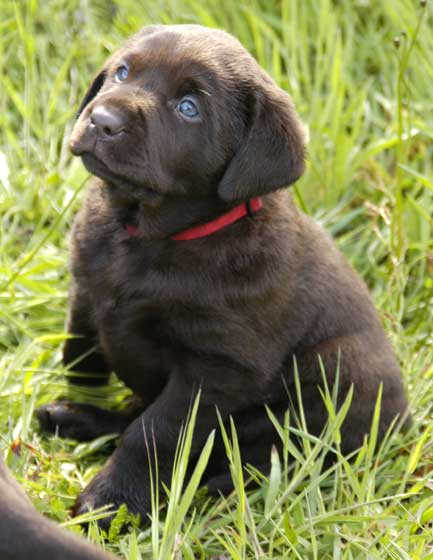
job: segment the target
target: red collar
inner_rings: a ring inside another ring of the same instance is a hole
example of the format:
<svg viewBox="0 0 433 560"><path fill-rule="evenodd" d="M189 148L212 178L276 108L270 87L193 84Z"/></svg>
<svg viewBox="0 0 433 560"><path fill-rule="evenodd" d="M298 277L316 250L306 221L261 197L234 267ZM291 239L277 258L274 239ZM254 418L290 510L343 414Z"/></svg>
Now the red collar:
<svg viewBox="0 0 433 560"><path fill-rule="evenodd" d="M233 208L226 213L219 216L215 219L207 223L192 227L171 236L170 238L174 240L191 240L201 238L210 235L223 228L237 221L247 215L252 215L261 209L263 205L261 199L258 197L252 199ZM126 224L125 228L130 236L135 237L139 237L141 234L138 228L130 224Z"/></svg>

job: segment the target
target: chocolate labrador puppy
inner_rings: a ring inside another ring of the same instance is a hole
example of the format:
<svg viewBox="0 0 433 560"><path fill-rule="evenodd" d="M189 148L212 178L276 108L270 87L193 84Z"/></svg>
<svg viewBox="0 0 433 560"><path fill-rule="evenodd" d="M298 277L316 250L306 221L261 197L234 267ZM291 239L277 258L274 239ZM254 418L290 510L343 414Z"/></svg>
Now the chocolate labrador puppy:
<svg viewBox="0 0 433 560"><path fill-rule="evenodd" d="M195 394L201 387L201 400L191 455L193 461L211 430L217 425L216 407L224 420L234 417L244 461L266 471L271 445L279 439L266 414L265 403L281 418L294 396L294 362L299 370L308 429L319 435L328 417L319 389L323 385L319 355L331 386L338 366L340 403L353 385L353 400L343 427L343 452L349 452L361 445L370 425L379 387L383 386L380 432L381 438L396 415L404 415L407 405L400 370L365 287L321 227L299 211L283 188L295 182L303 172L305 151L303 131L290 99L258 65L235 38L222 31L191 25L145 27L107 61L84 97L70 142L71 149L95 177L72 231L72 281L68 330L72 336L64 348L64 361L73 371L89 373L86 378L77 374L70 381L104 385L113 370L140 399L140 406L118 413L63 401L45 406L37 412L42 425L65 436L86 439L114 431L123 432L120 444L100 473L90 483L77 500L77 512L110 503L117 506L125 502L130 510L144 516L149 509L149 466L145 440L151 437L156 444L160 481L169 482L178 434ZM228 472L223 445L216 443L204 481L212 490L225 487Z"/></svg>

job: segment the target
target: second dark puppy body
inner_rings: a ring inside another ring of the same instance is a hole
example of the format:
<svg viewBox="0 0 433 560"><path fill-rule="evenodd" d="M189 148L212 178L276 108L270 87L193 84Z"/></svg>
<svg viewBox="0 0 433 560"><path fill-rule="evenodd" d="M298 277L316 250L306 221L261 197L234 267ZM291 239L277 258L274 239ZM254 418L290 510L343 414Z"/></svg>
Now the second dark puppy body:
<svg viewBox="0 0 433 560"><path fill-rule="evenodd" d="M61 528L37 512L24 492L8 470L0 453L0 559L5 560L44 560L117 560L114 556L96 548L89 543L73 534Z"/></svg>
<svg viewBox="0 0 433 560"><path fill-rule="evenodd" d="M271 444L279 441L262 405L266 404L281 416L289 405L285 384L295 402L293 364L296 356L309 430L319 435L327 417L318 388L322 383L319 354L331 385L340 353L340 400L354 385L354 398L343 429L343 452L357 448L369 430L379 385L384 384L380 432L381 437L396 414L402 414L407 407L398 367L365 287L321 228L296 208L287 193L276 190L294 181L302 173L304 148L301 129L288 97L276 86L234 39L219 31L180 26L146 28L110 59L87 95L71 142L73 150L97 176L76 221L73 235L71 308L68 330L82 337L69 340L65 348L65 363L76 361L75 369L95 374L91 382L105 382L112 369L141 398L143 413L132 421L134 414L122 416L60 403L39 413L45 425L59 425L62 434L83 437L127 428L111 460L80 496L77 509L126 502L130 509L144 514L149 508L149 470L143 432L156 438L160 478L168 482L180 426L199 386L202 394L192 454L196 455L216 422L216 405L224 418L235 416L244 461L259 465L268 463ZM175 241L170 236L192 225L202 223L259 194L264 207L257 213L201 239ZM222 447L216 446L207 475L210 486L228 469ZM200 119L187 121L175 112L188 94L200 108ZM122 64L130 70L127 83L115 82ZM129 235L126 225L137 227L138 236Z"/></svg>

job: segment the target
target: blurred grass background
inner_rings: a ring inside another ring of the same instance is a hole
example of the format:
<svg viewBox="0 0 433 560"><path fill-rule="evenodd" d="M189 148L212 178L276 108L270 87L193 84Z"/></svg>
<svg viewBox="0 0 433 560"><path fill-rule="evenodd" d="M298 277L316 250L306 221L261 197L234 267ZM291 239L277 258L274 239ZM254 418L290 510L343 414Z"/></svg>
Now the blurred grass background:
<svg viewBox="0 0 433 560"><path fill-rule="evenodd" d="M147 23L195 23L222 28L236 35L279 84L290 93L310 133L308 170L296 186L296 201L334 235L339 246L367 282L402 365L415 419L413 431L388 443L376 459L361 456L352 467L343 461L322 478L314 464L298 457L290 476L264 481L262 489L245 495L239 488L228 501L193 500L193 508L181 524L171 525L162 512L159 525L124 536L113 534L107 546L125 558L206 558L225 553L227 558L432 558L433 483L431 479L433 453L432 416L433 386L433 94L433 3L404 0L253 0L249 2L202 0L0 0L0 437L10 465L40 511L69 524L67 507L105 459L109 442L102 440L86 446L39 435L32 414L34 407L67 392L60 357L68 290L67 234L88 176L80 162L68 153L67 140L80 99L104 59L127 36ZM116 406L128 392L115 379L102 395L81 393L78 397ZM154 544L167 527L176 530L170 553ZM100 541L96 526L91 526L90 537ZM279 507L269 510L270 495ZM299 485L291 483L300 471Z"/></svg>

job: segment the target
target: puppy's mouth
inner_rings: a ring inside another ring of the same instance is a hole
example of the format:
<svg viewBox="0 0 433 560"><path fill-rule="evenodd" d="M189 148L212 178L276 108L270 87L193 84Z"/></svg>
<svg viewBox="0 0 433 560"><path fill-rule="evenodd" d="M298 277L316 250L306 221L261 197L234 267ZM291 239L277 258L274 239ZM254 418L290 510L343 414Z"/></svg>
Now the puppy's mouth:
<svg viewBox="0 0 433 560"><path fill-rule="evenodd" d="M89 172L103 179L108 181L117 180L121 180L121 178L110 170L102 161L93 154L89 152L82 152L80 156L84 165Z"/></svg>
<svg viewBox="0 0 433 560"><path fill-rule="evenodd" d="M89 172L105 181L109 184L119 189L119 197L135 200L141 200L145 199L147 203L154 205L160 201L162 195L150 187L137 183L114 172L100 159L90 152L82 152L80 156L84 165Z"/></svg>

